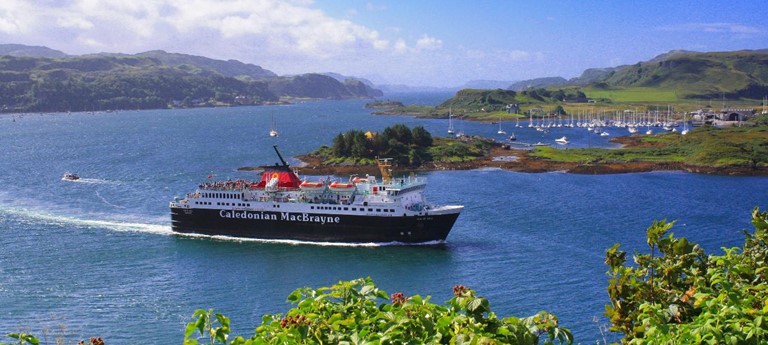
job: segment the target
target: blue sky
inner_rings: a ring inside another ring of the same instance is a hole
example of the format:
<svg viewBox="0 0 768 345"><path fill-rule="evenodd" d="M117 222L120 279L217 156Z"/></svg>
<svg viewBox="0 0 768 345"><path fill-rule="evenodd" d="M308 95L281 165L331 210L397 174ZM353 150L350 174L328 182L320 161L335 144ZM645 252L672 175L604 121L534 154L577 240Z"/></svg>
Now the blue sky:
<svg viewBox="0 0 768 345"><path fill-rule="evenodd" d="M458 86L470 80L516 80L556 76L570 78L580 75L584 69L637 63L671 50L718 51L768 48L768 6L760 1L578 1L421 1L198 0L3 0L0 4L0 42L47 46L71 54L109 52L130 54L156 49L254 63L281 75L328 71L368 78L379 84L404 84L414 86Z"/></svg>

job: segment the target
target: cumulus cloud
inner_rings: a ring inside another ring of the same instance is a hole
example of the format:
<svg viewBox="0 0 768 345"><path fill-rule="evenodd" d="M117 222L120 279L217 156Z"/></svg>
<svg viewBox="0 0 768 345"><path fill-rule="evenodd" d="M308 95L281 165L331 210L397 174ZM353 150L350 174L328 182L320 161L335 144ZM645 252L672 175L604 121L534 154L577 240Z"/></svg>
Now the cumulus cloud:
<svg viewBox="0 0 768 345"><path fill-rule="evenodd" d="M137 51L153 49L168 42L181 41L198 46L211 42L228 43L233 47L249 42L259 42L263 53L286 53L286 49L292 49L289 53L329 58L339 54L346 54L345 50L366 47L375 50L387 49L391 46L374 30L347 20L333 18L312 7L305 1L253 0L161 0L126 1L122 0L73 0L61 2L54 8L40 4L30 4L25 0L3 0L0 4L0 35L18 35L22 38L51 36L50 41L61 47L88 42L90 46L111 47L124 51ZM61 29L66 35L54 35Z"/></svg>
<svg viewBox="0 0 768 345"><path fill-rule="evenodd" d="M536 60L536 53L521 51L488 51L459 48L445 49L443 39L427 32L416 36L403 30L384 28L386 36L375 29L355 22L353 18L335 18L318 9L308 0L56 0L1 0L0 5L0 42L44 45L74 55L100 52L133 53L161 49L171 52L199 55L217 59L233 59L256 64L280 74L290 74L331 71L351 75L365 76L373 74L384 75L396 81L413 85L458 84L472 78L489 78L507 71L522 62ZM386 6L368 3L360 10L371 11L388 11Z"/></svg>

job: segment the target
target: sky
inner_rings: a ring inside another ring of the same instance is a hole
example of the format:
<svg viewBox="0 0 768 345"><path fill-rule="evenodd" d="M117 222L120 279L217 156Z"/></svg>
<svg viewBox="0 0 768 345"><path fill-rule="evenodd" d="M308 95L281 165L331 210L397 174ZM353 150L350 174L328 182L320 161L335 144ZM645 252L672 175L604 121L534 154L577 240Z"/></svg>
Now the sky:
<svg viewBox="0 0 768 345"><path fill-rule="evenodd" d="M595 1L431 0L368 1L340 0L1 0L0 5L0 42L44 46L74 55L104 52L133 54L153 50L196 55L225 60L233 59L257 65L281 75L332 72L369 79L376 84L396 84L414 86L455 87L473 80L515 81L544 77L577 78L585 69L611 67L644 61L671 50L720 51L768 48L768 4L760 0L640 1Z"/></svg>

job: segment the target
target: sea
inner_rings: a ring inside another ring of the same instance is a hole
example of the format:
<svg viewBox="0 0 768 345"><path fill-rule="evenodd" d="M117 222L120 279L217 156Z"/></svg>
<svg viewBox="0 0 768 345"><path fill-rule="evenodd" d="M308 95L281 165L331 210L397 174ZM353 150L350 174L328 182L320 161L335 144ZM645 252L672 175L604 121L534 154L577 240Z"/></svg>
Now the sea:
<svg viewBox="0 0 768 345"><path fill-rule="evenodd" d="M673 233L700 244L708 253L720 254L723 248L743 245L744 231L754 231L749 218L754 207L768 208L768 177L711 176L681 172L657 172L605 175L578 175L561 172L522 173L491 169L428 172L427 198L435 204L458 204L466 206L444 244L412 246L387 243L355 245L263 241L173 234L170 227L169 201L193 191L211 175L213 179L256 178L254 173L237 168L278 163L273 144L291 164L300 164L294 157L331 144L333 137L348 130L379 131L395 124L423 126L435 136L447 136L448 120L374 115L363 100L306 102L290 105L222 108L0 115L0 343L8 332L30 332L47 344L101 337L109 344L181 344L186 326L196 309L211 309L232 319L232 335L251 336L265 314L284 313L293 306L285 300L295 288L329 286L340 281L369 277L384 291L431 297L431 302L442 304L451 298L453 285L463 284L490 301L491 309L499 316L529 316L543 310L556 314L562 326L571 329L578 344L613 341L619 336L608 332L605 251L618 242L627 253L648 253L644 231L656 220L674 221ZM567 135L571 143L563 147L615 147L609 138L627 134L625 129L607 129L611 136L600 136L582 129L554 128L545 133L526 128L527 122L494 124L464 121L456 117L453 128L467 135L479 135L503 141L514 132L519 142L555 144L554 139ZM395 94L384 97L408 104L437 105L452 96L448 93ZM78 181L62 181L65 171L82 176ZM268 137L273 115L280 136Z"/></svg>

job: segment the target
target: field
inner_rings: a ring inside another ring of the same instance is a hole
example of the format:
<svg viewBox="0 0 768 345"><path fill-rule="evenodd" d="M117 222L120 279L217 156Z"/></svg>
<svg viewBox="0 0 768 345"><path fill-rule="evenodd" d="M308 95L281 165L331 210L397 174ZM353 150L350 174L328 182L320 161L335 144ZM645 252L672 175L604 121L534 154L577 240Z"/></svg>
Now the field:
<svg viewBox="0 0 768 345"><path fill-rule="evenodd" d="M679 100L676 90L642 87L630 87L632 88L609 89L584 88L583 91L589 99L609 99L615 103L677 103Z"/></svg>

